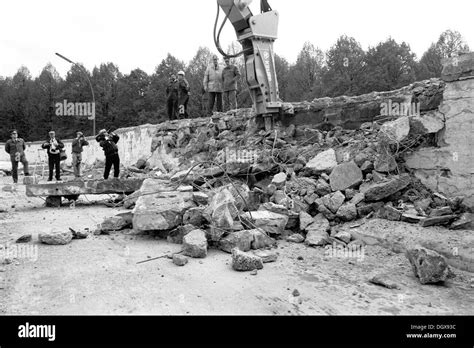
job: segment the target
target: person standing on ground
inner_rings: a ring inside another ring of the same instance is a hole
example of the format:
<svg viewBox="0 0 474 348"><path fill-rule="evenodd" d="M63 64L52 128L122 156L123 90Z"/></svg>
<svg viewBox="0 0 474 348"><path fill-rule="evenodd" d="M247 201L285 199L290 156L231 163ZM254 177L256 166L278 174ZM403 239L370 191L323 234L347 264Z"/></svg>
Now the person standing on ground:
<svg viewBox="0 0 474 348"><path fill-rule="evenodd" d="M218 57L214 54L212 64L207 68L204 76L203 85L205 91L208 92L209 98L209 103L208 112L212 115L213 110L215 103L218 112L222 112L222 95L223 91L222 86L222 74L223 70L218 61Z"/></svg>
<svg viewBox="0 0 474 348"><path fill-rule="evenodd" d="M120 138L118 135L112 132L108 133L104 128L99 133L99 134L96 138L97 141L103 149L106 159L105 164L104 179L108 179L109 175L112 166L113 164L114 170L114 177L116 180L119 176L120 170L120 161L117 144Z"/></svg>
<svg viewBox="0 0 474 348"><path fill-rule="evenodd" d="M178 118L188 118L187 105L189 100L189 96L190 86L188 81L186 80L184 71L179 71L178 74Z"/></svg>
<svg viewBox="0 0 474 348"><path fill-rule="evenodd" d="M28 163L24 151L26 148L25 142L22 138L18 138L18 133L15 129L10 132L11 138L5 143L5 151L10 155L10 159L12 164L12 174L13 182L16 183L18 182L18 165L20 161L23 166L24 175L29 177Z"/></svg>
<svg viewBox="0 0 474 348"><path fill-rule="evenodd" d="M81 169L83 146L88 146L89 144L87 140L85 140L83 133L79 131L76 132L76 137L72 142L72 161L74 173L75 177L77 178L81 177Z"/></svg>
<svg viewBox="0 0 474 348"><path fill-rule="evenodd" d="M234 65L230 63L230 59L226 56L224 60L226 66L224 67L222 76L223 80L223 86L224 108L224 112L234 109L237 109L237 100L236 96L237 90L237 82L240 78L240 73L238 68Z"/></svg>
<svg viewBox="0 0 474 348"><path fill-rule="evenodd" d="M61 181L60 176L60 151L65 147L61 140L57 139L54 131L49 131L49 138L46 142L42 144L42 148L47 149L49 168L49 176L48 181L52 181L53 175L55 169L55 176L57 181Z"/></svg>
<svg viewBox="0 0 474 348"><path fill-rule="evenodd" d="M176 75L172 74L170 77L166 90L167 102L167 110L168 118L169 120L173 120L177 118L178 106L178 82L176 78Z"/></svg>

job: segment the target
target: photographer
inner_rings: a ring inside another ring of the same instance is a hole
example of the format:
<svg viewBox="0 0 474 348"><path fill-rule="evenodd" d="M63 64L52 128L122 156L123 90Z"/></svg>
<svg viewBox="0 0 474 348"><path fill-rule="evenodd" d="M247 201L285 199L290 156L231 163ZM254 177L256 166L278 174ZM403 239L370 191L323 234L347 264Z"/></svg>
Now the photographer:
<svg viewBox="0 0 474 348"><path fill-rule="evenodd" d="M118 178L120 171L120 160L118 152L117 142L119 141L120 137L116 134L112 132L108 132L104 129L99 132L96 138L97 141L103 149L106 159L105 164L104 179L108 179L109 175L112 165L114 166L114 178Z"/></svg>
<svg viewBox="0 0 474 348"><path fill-rule="evenodd" d="M52 181L53 172L55 168L56 180L61 182L60 175L60 151L64 148L64 144L58 139L56 139L54 131L49 131L49 138L46 142L42 144L42 148L47 150L48 157L49 163L49 176L48 181Z"/></svg>
<svg viewBox="0 0 474 348"><path fill-rule="evenodd" d="M85 140L83 133L79 131L76 132L76 137L72 142L72 162L73 166L74 174L76 178L80 178L81 176L81 166L82 158L83 146L88 146L89 144L87 140Z"/></svg>

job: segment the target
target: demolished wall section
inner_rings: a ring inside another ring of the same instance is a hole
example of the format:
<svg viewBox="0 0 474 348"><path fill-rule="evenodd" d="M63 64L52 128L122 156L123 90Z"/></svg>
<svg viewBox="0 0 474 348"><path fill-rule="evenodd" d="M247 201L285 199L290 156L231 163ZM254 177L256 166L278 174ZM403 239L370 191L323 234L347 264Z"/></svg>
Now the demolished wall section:
<svg viewBox="0 0 474 348"><path fill-rule="evenodd" d="M438 136L438 147L422 148L406 156L406 166L413 170L415 175L428 187L449 197L458 196L464 196L464 203L472 209L474 205L474 89L474 52L450 59L445 62L442 78L447 82L443 95L443 100L439 108L439 112L445 118L445 126Z"/></svg>

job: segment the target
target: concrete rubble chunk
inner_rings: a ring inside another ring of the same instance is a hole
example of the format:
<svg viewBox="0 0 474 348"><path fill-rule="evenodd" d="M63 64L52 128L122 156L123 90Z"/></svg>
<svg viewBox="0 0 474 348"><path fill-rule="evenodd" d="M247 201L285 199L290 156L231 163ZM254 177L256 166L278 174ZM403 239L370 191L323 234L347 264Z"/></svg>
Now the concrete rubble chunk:
<svg viewBox="0 0 474 348"><path fill-rule="evenodd" d="M387 154L379 154L376 159L374 163L374 167L375 171L383 173L389 173L395 171L397 168L397 163L395 159L391 155Z"/></svg>
<svg viewBox="0 0 474 348"><path fill-rule="evenodd" d="M437 208L433 209L430 213L430 217L441 216L448 215L452 215L453 213L451 207L447 206L439 208Z"/></svg>
<svg viewBox="0 0 474 348"><path fill-rule="evenodd" d="M363 179L363 175L361 169L357 166L355 162L351 161L337 165L332 171L329 177L332 191L342 191L351 188L357 187L361 183Z"/></svg>
<svg viewBox="0 0 474 348"><path fill-rule="evenodd" d="M357 209L355 204L349 203L344 203L338 210L336 214L337 217L344 221L351 221L357 218Z"/></svg>
<svg viewBox="0 0 474 348"><path fill-rule="evenodd" d="M300 212L299 215L299 227L301 231L305 230L307 226L308 226L314 222L313 217L309 214L305 212Z"/></svg>
<svg viewBox="0 0 474 348"><path fill-rule="evenodd" d="M444 116L440 112L436 110L437 111L432 111L420 116L414 116L409 118L410 122L410 133L415 135L420 134L422 135L436 133L443 129L445 126Z"/></svg>
<svg viewBox="0 0 474 348"><path fill-rule="evenodd" d="M314 218L315 222L306 228L307 232L305 243L308 246L323 246L329 243L329 236L328 231L330 230L330 226L329 221L321 214L319 214Z"/></svg>
<svg viewBox="0 0 474 348"><path fill-rule="evenodd" d="M260 257L261 258L263 263L267 263L276 262L278 258L278 254L274 251L268 250L255 250L251 252L256 256Z"/></svg>
<svg viewBox="0 0 474 348"><path fill-rule="evenodd" d="M279 235L285 230L285 226L287 225L289 217L287 215L279 214L263 210L259 210L261 211L246 212L241 215L241 218L253 228L261 228L266 232L271 234L275 234Z"/></svg>
<svg viewBox="0 0 474 348"><path fill-rule="evenodd" d="M172 261L175 265L179 266L183 266L187 264L189 260L188 259L186 256L179 254L173 254L172 257Z"/></svg>
<svg viewBox="0 0 474 348"><path fill-rule="evenodd" d="M182 244L183 242L183 237L190 232L196 229L197 229L197 227L192 225L183 225L185 226L180 226L173 230L169 232L168 237L167 235L167 240L169 243L178 244Z"/></svg>
<svg viewBox="0 0 474 348"><path fill-rule="evenodd" d="M16 240L16 243L27 243L31 241L32 239L32 235L30 234L25 234L27 235L23 235Z"/></svg>
<svg viewBox="0 0 474 348"><path fill-rule="evenodd" d="M406 255L412 267L413 272L422 284L426 284L442 282L446 280L449 274L449 268L445 258L443 256L432 250L424 248L420 246L416 246L406 251Z"/></svg>
<svg viewBox="0 0 474 348"><path fill-rule="evenodd" d="M386 274L379 274L372 276L369 280L369 282L373 284L378 285L385 287L389 289L401 289L400 285L395 282L391 279L390 275Z"/></svg>
<svg viewBox="0 0 474 348"><path fill-rule="evenodd" d="M286 241L293 243L303 243L305 239L305 237L298 233L296 233L287 237Z"/></svg>
<svg viewBox="0 0 474 348"><path fill-rule="evenodd" d="M346 231L340 231L342 232L338 232L334 237L346 243L347 244L351 242L352 237L350 233Z"/></svg>
<svg viewBox="0 0 474 348"><path fill-rule="evenodd" d="M363 201L364 201L365 197L364 193L359 192L354 195L354 196L350 201L350 203L357 205L358 204Z"/></svg>
<svg viewBox="0 0 474 348"><path fill-rule="evenodd" d="M338 166L337 165L336 152L333 148L327 150L320 153L312 159L306 164L306 168L309 168L311 171L316 173L321 172L325 172L330 173L334 167Z"/></svg>
<svg viewBox="0 0 474 348"><path fill-rule="evenodd" d="M272 180L272 184L274 184L278 190L284 187L285 185L287 176L286 173L280 172L279 174L275 175L273 179Z"/></svg>
<svg viewBox="0 0 474 348"><path fill-rule="evenodd" d="M232 268L237 271L250 271L263 269L263 262L262 258L251 253L243 252L236 248L232 249Z"/></svg>
<svg viewBox="0 0 474 348"><path fill-rule="evenodd" d="M202 225L205 221L203 215L205 207L194 207L189 209L184 213L183 218L183 224L190 224L198 227Z"/></svg>
<svg viewBox="0 0 474 348"><path fill-rule="evenodd" d="M390 142L400 142L404 140L408 135L410 131L410 122L408 116L403 116L393 121L384 123L381 128L379 132L380 137L389 141Z"/></svg>
<svg viewBox="0 0 474 348"><path fill-rule="evenodd" d="M403 213L392 206L387 204L381 208L377 211L376 216L378 218L384 219L392 221L400 221Z"/></svg>
<svg viewBox="0 0 474 348"><path fill-rule="evenodd" d="M365 200L369 202L374 201L380 201L405 188L411 183L411 177L407 174L402 174L402 175L394 177L388 180L370 185L363 190L365 191L360 190L365 194Z"/></svg>
<svg viewBox="0 0 474 348"><path fill-rule="evenodd" d="M328 184L324 179L320 178L321 179L318 179L315 190L315 193L322 197L332 192L331 185Z"/></svg>
<svg viewBox="0 0 474 348"><path fill-rule="evenodd" d="M143 184L140 190L144 193L153 193L139 197L132 212L133 216L133 228L138 231L146 231L155 230L159 231L166 230L170 230L182 224L184 213L189 209L196 206L193 200L193 192L184 192L174 191L172 187L166 181L154 179L146 179Z"/></svg>
<svg viewBox="0 0 474 348"><path fill-rule="evenodd" d="M455 230L463 229L474 230L474 215L471 213L464 213L460 215L459 219L455 221L451 224L450 229Z"/></svg>
<svg viewBox="0 0 474 348"><path fill-rule="evenodd" d="M437 225L441 225L450 223L452 220L456 219L457 215L445 215L443 216L437 216L424 218L420 220L419 224L423 227L427 227Z"/></svg>
<svg viewBox="0 0 474 348"><path fill-rule="evenodd" d="M86 239L90 234L91 233L87 227L86 229L72 230L71 230L73 237L73 239Z"/></svg>
<svg viewBox="0 0 474 348"><path fill-rule="evenodd" d="M326 208L328 208L334 215L344 202L345 200L345 196L339 191L335 192L335 193L322 197L322 202Z"/></svg>
<svg viewBox="0 0 474 348"><path fill-rule="evenodd" d="M54 245L65 245L71 242L71 241L73 237L72 232L68 230L69 231L53 231L45 233L40 233L38 236L40 242L45 244Z"/></svg>
<svg viewBox="0 0 474 348"><path fill-rule="evenodd" d="M130 226L130 221L127 219L121 216L114 216L106 219L102 222L100 226L100 230L106 232L115 231L119 231Z"/></svg>
<svg viewBox="0 0 474 348"><path fill-rule="evenodd" d="M252 244L254 237L250 230L244 230L237 232L231 233L227 236L223 238L218 242L218 246L220 250L230 253L232 252L232 249L236 248L242 251L246 252L251 250Z"/></svg>
<svg viewBox="0 0 474 348"><path fill-rule="evenodd" d="M205 258L207 255L207 245L208 247L205 231L197 229L190 232L183 237L183 242L182 249L184 255L194 258Z"/></svg>

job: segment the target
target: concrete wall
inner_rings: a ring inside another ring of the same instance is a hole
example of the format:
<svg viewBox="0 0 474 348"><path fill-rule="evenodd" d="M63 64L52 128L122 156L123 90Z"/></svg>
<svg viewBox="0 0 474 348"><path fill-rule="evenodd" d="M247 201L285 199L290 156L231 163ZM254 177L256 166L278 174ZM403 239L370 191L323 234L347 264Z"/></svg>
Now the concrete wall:
<svg viewBox="0 0 474 348"><path fill-rule="evenodd" d="M118 144L120 158L122 163L127 166L135 163L142 156L151 156L151 144L153 136L156 132L156 125L147 125L119 129L115 131L120 137ZM83 162L87 164L92 164L98 159L103 161L105 157L102 149L96 141L94 137L86 137L91 145L84 147L83 158ZM27 143L26 154L27 160L31 163L35 163L38 155L38 150L43 142L33 142ZM0 163L2 168L10 169L11 167L9 155L4 150L5 143L0 143ZM63 140L68 157L65 163L71 163L71 159L72 139ZM45 151L41 151L43 157L47 156Z"/></svg>
<svg viewBox="0 0 474 348"><path fill-rule="evenodd" d="M445 127L439 135L437 147L425 148L419 150L406 157L406 163L408 167L414 170L415 174L427 186L450 197L455 196L465 196L464 203L474 210L474 52L451 59L445 62L443 73L443 78L447 82L443 96L443 101L439 108L439 112L445 116Z"/></svg>

